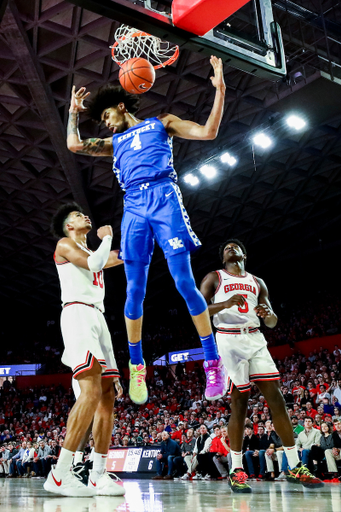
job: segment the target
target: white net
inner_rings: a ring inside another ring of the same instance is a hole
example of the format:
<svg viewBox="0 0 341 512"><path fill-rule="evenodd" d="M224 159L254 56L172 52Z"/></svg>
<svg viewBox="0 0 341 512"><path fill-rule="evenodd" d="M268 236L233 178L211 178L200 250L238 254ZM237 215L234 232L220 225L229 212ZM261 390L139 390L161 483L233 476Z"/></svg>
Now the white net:
<svg viewBox="0 0 341 512"><path fill-rule="evenodd" d="M115 31L115 43L109 48L112 48L112 58L118 65L122 65L126 61L132 58L146 58L156 68L160 68L170 64L177 59L179 52L178 46L172 44L161 40L161 39L126 25L122 25Z"/></svg>

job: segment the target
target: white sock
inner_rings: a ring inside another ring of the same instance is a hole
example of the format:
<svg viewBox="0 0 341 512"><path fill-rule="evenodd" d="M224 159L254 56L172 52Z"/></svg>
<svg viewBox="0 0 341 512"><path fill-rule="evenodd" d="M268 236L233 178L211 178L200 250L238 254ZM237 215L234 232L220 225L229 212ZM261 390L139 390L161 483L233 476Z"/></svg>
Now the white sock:
<svg viewBox="0 0 341 512"><path fill-rule="evenodd" d="M68 450L64 448L62 448L60 453L56 467L57 470L68 471L69 471L71 467L74 454L73 452Z"/></svg>
<svg viewBox="0 0 341 512"><path fill-rule="evenodd" d="M75 465L79 463L82 463L83 461L83 452L81 451L76 451L74 457L74 459L73 464Z"/></svg>
<svg viewBox="0 0 341 512"><path fill-rule="evenodd" d="M296 446L295 445L291 447L283 447L288 461L289 468L292 469L296 467L300 461L299 458Z"/></svg>
<svg viewBox="0 0 341 512"><path fill-rule="evenodd" d="M231 450L232 466L232 471L233 471L238 468L243 468L242 457L242 451L236 452L238 451Z"/></svg>
<svg viewBox="0 0 341 512"><path fill-rule="evenodd" d="M101 454L96 452L94 453L93 466L93 472L95 472L99 474L100 475L102 475L106 468L107 454Z"/></svg>

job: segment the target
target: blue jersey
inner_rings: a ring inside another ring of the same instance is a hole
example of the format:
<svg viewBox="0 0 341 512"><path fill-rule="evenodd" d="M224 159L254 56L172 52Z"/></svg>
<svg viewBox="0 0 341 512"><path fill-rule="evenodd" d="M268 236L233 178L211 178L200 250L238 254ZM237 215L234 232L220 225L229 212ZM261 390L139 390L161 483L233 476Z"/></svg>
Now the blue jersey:
<svg viewBox="0 0 341 512"><path fill-rule="evenodd" d="M176 183L177 181L177 175L173 167L172 139L168 134L161 121L154 117L145 120L137 125L128 129L123 133L113 135L113 170L122 189L127 191L143 183L169 179Z"/></svg>

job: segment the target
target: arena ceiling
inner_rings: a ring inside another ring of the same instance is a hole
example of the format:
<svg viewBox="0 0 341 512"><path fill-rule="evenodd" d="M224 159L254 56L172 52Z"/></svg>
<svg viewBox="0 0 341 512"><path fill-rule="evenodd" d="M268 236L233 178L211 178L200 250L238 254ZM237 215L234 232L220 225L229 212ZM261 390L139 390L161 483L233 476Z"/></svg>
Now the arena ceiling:
<svg viewBox="0 0 341 512"><path fill-rule="evenodd" d="M250 253L249 264L253 271L267 278L275 273L285 277L289 269L301 274L303 261L314 272L314 261L326 263L330 254L340 254L341 156L341 55L340 48L341 18L340 1L302 1L273 0L274 14L282 29L288 68L288 80L272 82L226 66L224 70L227 88L225 111L220 132L216 140L208 142L176 140L174 146L175 165L193 227L203 243L203 247L194 258L194 269L198 279L218 265L217 248L227 237L234 236L243 239ZM117 81L118 67L111 59L109 48L119 23L67 1L48 0L2 2L4 13L0 29L0 202L0 295L2 303L41 307L56 307L59 303L59 286L52 258L55 242L49 232L50 217L62 202L75 199L89 212L96 226L111 223L115 231L115 246L119 245L122 194L112 173L110 159L75 156L66 149L65 136L71 86L85 86L92 92L105 83ZM211 72L208 57L183 49L176 64L157 72L155 87L142 96L141 118L154 116L167 111L199 123L205 123L213 102L214 92L209 79ZM157 250L148 288L149 306L166 295L170 282L162 254ZM202 179L199 187L193 188L183 182L184 175L208 160L218 167L218 177L211 181ZM250 136L261 126L274 136L274 143L270 151L252 151ZM308 122L307 130L295 133L285 128L283 119L286 113L295 109L305 115ZM108 271L109 295L124 298L124 280L122 268ZM92 124L84 114L81 118L80 130L83 137L110 135ZM226 149L238 158L237 166L230 168L220 163L218 156ZM236 23L247 26L248 17L241 13L234 18Z"/></svg>

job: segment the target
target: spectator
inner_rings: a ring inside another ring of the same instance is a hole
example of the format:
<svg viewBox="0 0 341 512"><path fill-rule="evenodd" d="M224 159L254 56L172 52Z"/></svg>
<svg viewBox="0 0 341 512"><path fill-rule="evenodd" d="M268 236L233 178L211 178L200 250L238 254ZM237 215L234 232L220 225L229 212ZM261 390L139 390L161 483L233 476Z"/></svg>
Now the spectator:
<svg viewBox="0 0 341 512"><path fill-rule="evenodd" d="M33 468L34 468L32 476L39 476L46 477L51 469L51 465L52 463L50 458L48 458L51 454L51 449L47 443L44 440L40 441L37 455L33 458ZM57 445L56 441L53 442Z"/></svg>
<svg viewBox="0 0 341 512"><path fill-rule="evenodd" d="M255 478L254 462L254 458L259 457L259 441L258 437L254 434L251 426L247 425L245 428L245 433L243 442L242 451L245 457L250 479Z"/></svg>
<svg viewBox="0 0 341 512"><path fill-rule="evenodd" d="M293 415L291 418L292 426L293 426L293 430L295 437L297 437L299 433L303 431L304 430L304 426L299 424L297 416Z"/></svg>
<svg viewBox="0 0 341 512"><path fill-rule="evenodd" d="M201 425L199 431L199 435L197 438L193 453L195 458L192 464L192 471L196 470L196 474L193 476L193 480L199 480L203 478L206 474L206 470L205 466L199 464L199 460L198 456L207 454L209 452L212 440L205 425ZM205 463L203 459L201 459L201 463Z"/></svg>
<svg viewBox="0 0 341 512"><path fill-rule="evenodd" d="M19 470L19 466L21 469L22 460L25 453L26 448L27 450L27 445L26 441L22 441L21 447L16 454L12 455L9 460L11 461L8 478L9 477L10 478L15 476L17 473L19 477L21 477L21 474Z"/></svg>
<svg viewBox="0 0 341 512"><path fill-rule="evenodd" d="M308 466L311 447L316 444L320 444L321 432L313 427L313 419L309 417L305 419L304 430L298 434L296 441L296 445L298 449L300 458L305 465Z"/></svg>
<svg viewBox="0 0 341 512"><path fill-rule="evenodd" d="M194 433L193 429L188 429L185 435L182 443L180 447L181 451L181 458L177 457L173 460L176 467L178 477L182 476L182 480L188 480L191 478L193 470L193 456L194 448L196 444L196 441L194 437ZM183 475L183 469L184 463L188 470Z"/></svg>
<svg viewBox="0 0 341 512"><path fill-rule="evenodd" d="M156 466L157 470L157 475L152 479L162 479L169 480L173 479L173 461L176 456L181 456L181 453L179 445L177 442L172 440L167 432L163 430L162 435L161 452L157 456ZM168 474L164 477L162 476L163 468L166 463L168 466Z"/></svg>
<svg viewBox="0 0 341 512"><path fill-rule="evenodd" d="M332 433L332 426L326 422L322 422L321 427L321 437L319 443L312 445L311 450L311 456L314 461L316 465L315 469L317 472L318 468L318 463L323 461L326 455L325 452L327 450L332 450L334 446L334 441ZM332 474L331 478L337 477L337 470L335 475L334 468L333 464L329 465L327 460L328 472Z"/></svg>
<svg viewBox="0 0 341 512"><path fill-rule="evenodd" d="M228 468L232 466L230 451L228 444L228 428L224 425L220 430L220 436L216 436L213 440L210 449L211 452L215 454L213 458L213 462L215 465L220 475L223 479L227 479L228 475Z"/></svg>
<svg viewBox="0 0 341 512"><path fill-rule="evenodd" d="M0 476L5 476L9 474L9 466L8 461L10 454L10 452L4 444L0 449Z"/></svg>
<svg viewBox="0 0 341 512"><path fill-rule="evenodd" d="M335 396L338 402L341 404L341 381L340 377L337 381L337 386L334 390L333 393L333 397Z"/></svg>
<svg viewBox="0 0 341 512"><path fill-rule="evenodd" d="M325 453L328 471L334 475L338 476L338 472L336 462L341 459L341 421L337 420L334 424L336 430L332 433L333 441L333 448L329 448L325 450Z"/></svg>

